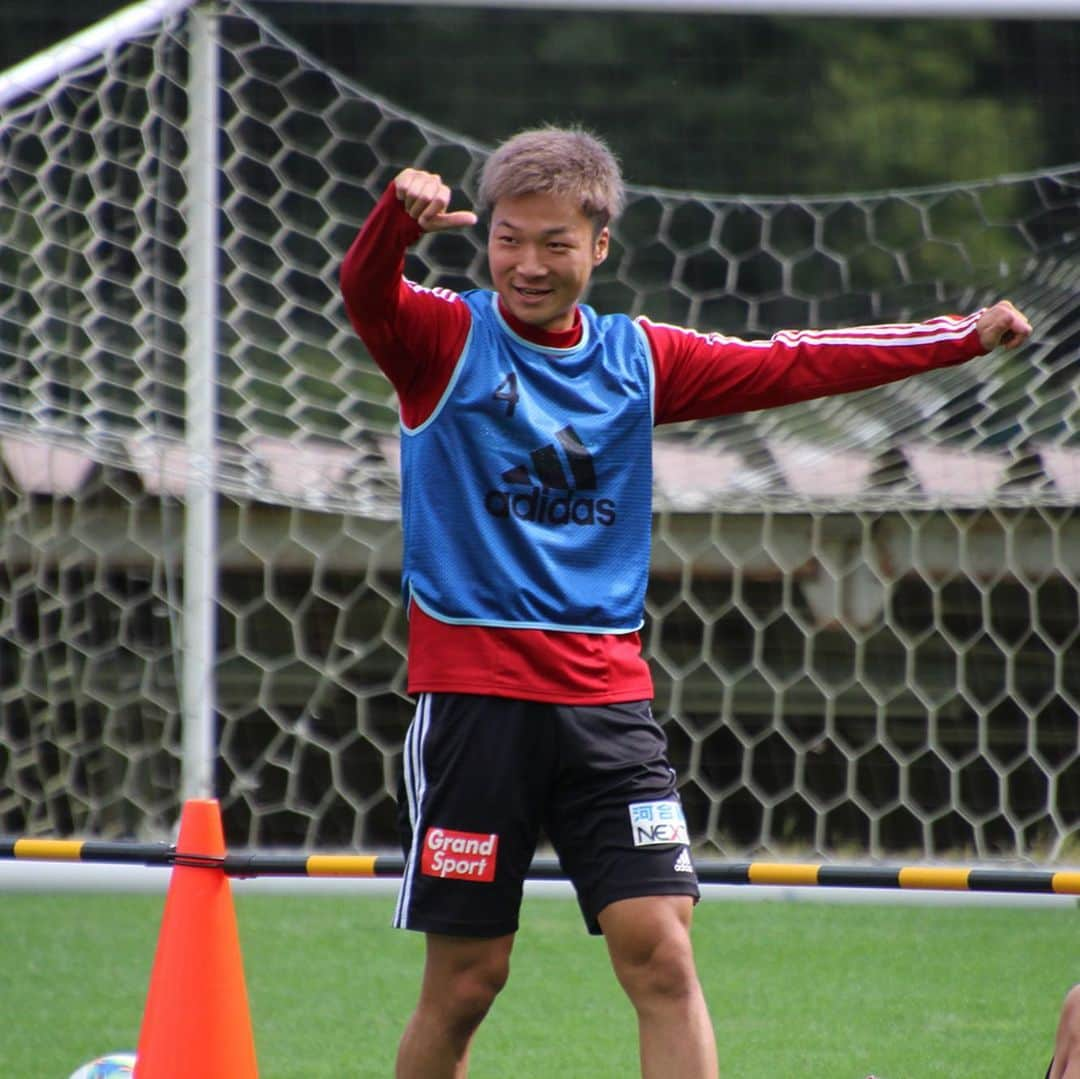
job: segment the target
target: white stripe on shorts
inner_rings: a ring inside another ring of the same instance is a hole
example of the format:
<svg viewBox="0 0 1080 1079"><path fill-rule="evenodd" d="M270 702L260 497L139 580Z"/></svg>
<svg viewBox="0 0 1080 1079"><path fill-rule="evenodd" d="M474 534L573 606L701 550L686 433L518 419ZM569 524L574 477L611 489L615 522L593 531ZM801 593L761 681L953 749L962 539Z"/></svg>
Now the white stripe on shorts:
<svg viewBox="0 0 1080 1079"><path fill-rule="evenodd" d="M395 928L408 928L408 916L414 871L422 838L420 832L420 812L426 787L426 779L423 768L423 749L430 722L431 700L430 694L424 693L419 696L416 712L405 736L403 751L404 785L412 834L412 839L401 882L393 923Z"/></svg>

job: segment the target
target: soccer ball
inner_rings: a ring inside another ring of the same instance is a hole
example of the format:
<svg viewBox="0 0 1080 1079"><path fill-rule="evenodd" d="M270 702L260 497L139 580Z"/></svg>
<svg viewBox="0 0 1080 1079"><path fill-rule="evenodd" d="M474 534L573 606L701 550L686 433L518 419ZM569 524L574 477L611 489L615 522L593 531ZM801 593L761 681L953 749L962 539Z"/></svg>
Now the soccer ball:
<svg viewBox="0 0 1080 1079"><path fill-rule="evenodd" d="M136 1058L134 1053L126 1052L119 1052L106 1055L89 1062L79 1068L71 1075L69 1079L129 1079L133 1076Z"/></svg>

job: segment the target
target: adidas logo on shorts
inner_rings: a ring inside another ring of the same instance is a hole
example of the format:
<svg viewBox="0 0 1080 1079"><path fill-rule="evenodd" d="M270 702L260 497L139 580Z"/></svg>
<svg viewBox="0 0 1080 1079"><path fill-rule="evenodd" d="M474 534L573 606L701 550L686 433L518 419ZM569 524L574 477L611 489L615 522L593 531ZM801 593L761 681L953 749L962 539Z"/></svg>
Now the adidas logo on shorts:
<svg viewBox="0 0 1080 1079"><path fill-rule="evenodd" d="M680 852L675 862L673 867L676 872L683 872L694 873L694 866L688 849L684 847Z"/></svg>

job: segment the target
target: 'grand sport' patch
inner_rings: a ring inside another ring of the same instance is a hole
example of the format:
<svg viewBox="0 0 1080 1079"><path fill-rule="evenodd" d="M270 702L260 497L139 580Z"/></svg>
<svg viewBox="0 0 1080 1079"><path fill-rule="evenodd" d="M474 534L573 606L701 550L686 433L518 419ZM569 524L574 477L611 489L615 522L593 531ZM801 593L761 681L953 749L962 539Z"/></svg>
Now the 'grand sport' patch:
<svg viewBox="0 0 1080 1079"><path fill-rule="evenodd" d="M421 870L424 875L448 879L490 882L494 880L495 875L498 840L498 834L482 834L432 827L426 833L421 854Z"/></svg>

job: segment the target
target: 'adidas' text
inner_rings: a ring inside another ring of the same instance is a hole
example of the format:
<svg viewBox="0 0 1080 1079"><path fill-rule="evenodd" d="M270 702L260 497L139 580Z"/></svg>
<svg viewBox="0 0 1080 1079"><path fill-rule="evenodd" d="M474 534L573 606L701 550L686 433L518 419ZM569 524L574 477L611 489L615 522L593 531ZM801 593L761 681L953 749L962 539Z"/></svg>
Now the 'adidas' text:
<svg viewBox="0 0 1080 1079"><path fill-rule="evenodd" d="M516 493L495 489L488 491L484 499L485 508L493 517L506 519L512 517L522 520L558 526L571 524L581 526L612 526L616 520L616 504L612 499L575 496L568 494L553 495L541 487L533 486L528 493Z"/></svg>

